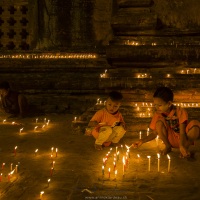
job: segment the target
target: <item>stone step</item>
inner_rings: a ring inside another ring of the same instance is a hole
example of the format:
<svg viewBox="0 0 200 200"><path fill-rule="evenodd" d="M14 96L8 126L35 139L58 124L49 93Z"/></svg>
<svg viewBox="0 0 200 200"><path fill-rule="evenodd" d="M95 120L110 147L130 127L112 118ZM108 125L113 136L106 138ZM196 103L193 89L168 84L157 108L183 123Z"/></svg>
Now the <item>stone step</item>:
<svg viewBox="0 0 200 200"><path fill-rule="evenodd" d="M127 32L137 30L154 30L156 27L157 21L157 17L155 14L151 13L146 13L145 16L142 14L130 14L122 13L121 11L120 15L116 15L112 17L111 24L113 30L116 36L117 35L122 35Z"/></svg>
<svg viewBox="0 0 200 200"><path fill-rule="evenodd" d="M118 3L119 7L149 7L153 5L153 1L151 0L119 0Z"/></svg>
<svg viewBox="0 0 200 200"><path fill-rule="evenodd" d="M159 33L157 30L157 35L155 35L155 30L153 35L147 35L129 36L116 36L108 43L111 45L131 45L135 46L146 45L155 45L153 44L160 45L174 46L176 47L181 46L196 45L200 45L200 39L199 35L191 37L191 35L182 37L175 35L176 36L168 35L165 33L167 35L162 35L162 33L158 34ZM149 34L149 31L148 32Z"/></svg>
<svg viewBox="0 0 200 200"><path fill-rule="evenodd" d="M198 61L200 58L199 59L200 53L200 45L180 46L177 47L173 46L141 46L119 45L114 45L110 46L111 45L107 46L106 53L108 61L112 66L118 66L116 65L123 67L125 62L126 63L131 63L134 67L133 63L136 62L153 62L170 61L174 60L179 61L187 60Z"/></svg>

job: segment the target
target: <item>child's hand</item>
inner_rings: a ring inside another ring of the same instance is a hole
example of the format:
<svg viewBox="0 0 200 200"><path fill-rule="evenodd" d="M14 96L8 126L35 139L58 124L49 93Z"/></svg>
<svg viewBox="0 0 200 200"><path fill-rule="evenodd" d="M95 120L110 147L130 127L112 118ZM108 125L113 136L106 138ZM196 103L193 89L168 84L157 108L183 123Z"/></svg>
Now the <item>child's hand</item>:
<svg viewBox="0 0 200 200"><path fill-rule="evenodd" d="M186 157L190 157L190 153L184 146L180 146L180 148L179 148L181 153L184 158Z"/></svg>
<svg viewBox="0 0 200 200"><path fill-rule="evenodd" d="M139 140L134 143L132 145L133 148L138 148L143 144L142 140Z"/></svg>

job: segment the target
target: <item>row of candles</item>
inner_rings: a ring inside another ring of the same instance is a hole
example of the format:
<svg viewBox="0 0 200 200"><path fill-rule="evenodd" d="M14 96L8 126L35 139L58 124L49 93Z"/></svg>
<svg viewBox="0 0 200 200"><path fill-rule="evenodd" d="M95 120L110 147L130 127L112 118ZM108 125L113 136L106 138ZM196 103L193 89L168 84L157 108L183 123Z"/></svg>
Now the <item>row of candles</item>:
<svg viewBox="0 0 200 200"><path fill-rule="evenodd" d="M44 123L41 128L42 129L44 130L45 127L49 127L48 126L50 122L49 118L48 121L45 117L44 119ZM12 122L7 122L7 120L5 119L3 119L2 123L5 124L20 125L14 121ZM40 125L34 127L34 131L37 132L40 127L38 126ZM23 127L19 129L19 134L20 134L24 131L24 127ZM37 125L38 121L38 118L36 118L35 122Z"/></svg>
<svg viewBox="0 0 200 200"><path fill-rule="evenodd" d="M183 43L172 41L168 43L162 44L164 43L159 44L155 42L151 42L147 43L139 41L131 40L127 40L122 43L125 45L131 45L136 46L149 45L153 46L162 45L171 45L176 46L177 49L178 45L180 46L191 45L199 45L199 43L193 43L195 44L187 43Z"/></svg>
<svg viewBox="0 0 200 200"><path fill-rule="evenodd" d="M55 166L55 162L54 157L56 157L57 159L58 153L58 148L55 148L55 152L53 146L51 149L51 156L50 154L51 162L50 177L54 176L53 175ZM8 173L7 178L7 179L9 183L14 173L18 173L19 166L20 162L17 163L19 164L15 166L15 169L13 169L13 163L10 164L10 168L11 172ZM7 122L7 120L5 119L1 122L4 124L19 125L18 123L14 122ZM48 126L50 121L46 118L44 118L44 125L41 127L44 128L46 126ZM17 156L17 152L18 146L15 146L14 149L13 154L14 152L14 156ZM40 199L44 199L43 198L44 191L41 191L40 194ZM37 156L39 150L37 148L34 152L34 155ZM2 167L1 170L3 171L6 164L7 163L2 163ZM39 125L39 120L37 117L35 120L35 123ZM0 176L0 183L2 180L3 174L1 171ZM35 126L34 129L34 131L37 131L39 126ZM20 128L19 133L23 133L21 132L25 129L24 128ZM50 178L46 181L48 182L48 186L49 188L49 184L51 180Z"/></svg>
<svg viewBox="0 0 200 200"><path fill-rule="evenodd" d="M5 54L0 55L0 59L94 59L98 57L98 55L94 53L67 53L59 54L59 55L55 53L41 54L37 53L39 54Z"/></svg>
<svg viewBox="0 0 200 200"><path fill-rule="evenodd" d="M175 74L198 74L200 73L200 69L194 68L195 69L189 68L191 69L184 69L176 71ZM148 73L134 73L133 76L133 78L141 78L139 79L150 78L151 80L152 76ZM107 68L104 72L105 73L100 74L100 78L109 78L109 76L107 72ZM167 78L172 78L173 76L169 73L168 73L164 76Z"/></svg>
<svg viewBox="0 0 200 200"><path fill-rule="evenodd" d="M129 148L126 144L125 146L127 149L125 156L123 154L123 145L121 145L122 153L122 172L123 178L125 175L125 171L128 170L129 166L130 152L130 146ZM117 163L120 159L118 147L116 147L116 153L114 153L113 168L113 169L115 180L117 179L118 170L117 169ZM102 172L102 176L105 177L105 168L108 162L108 160L111 156L112 148L110 150L103 159ZM157 153L157 161L158 159L157 166L157 171L160 172L160 155L161 154ZM167 153L168 162L167 171L170 172L171 163L171 159L169 155ZM148 162L148 171L151 171L151 156L147 156ZM107 176L110 180L111 176L111 167L109 167L108 170L108 176ZM139 154L137 154L137 158L139 159L141 158Z"/></svg>

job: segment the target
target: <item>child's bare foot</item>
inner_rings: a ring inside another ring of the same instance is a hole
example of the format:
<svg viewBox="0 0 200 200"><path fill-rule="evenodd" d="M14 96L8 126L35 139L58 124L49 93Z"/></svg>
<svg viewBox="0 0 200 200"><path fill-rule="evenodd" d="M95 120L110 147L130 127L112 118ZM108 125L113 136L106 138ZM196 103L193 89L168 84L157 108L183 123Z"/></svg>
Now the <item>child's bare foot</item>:
<svg viewBox="0 0 200 200"><path fill-rule="evenodd" d="M167 147L167 145L164 149L160 150L160 151L162 155L166 155L171 152L172 148L171 150L171 146Z"/></svg>

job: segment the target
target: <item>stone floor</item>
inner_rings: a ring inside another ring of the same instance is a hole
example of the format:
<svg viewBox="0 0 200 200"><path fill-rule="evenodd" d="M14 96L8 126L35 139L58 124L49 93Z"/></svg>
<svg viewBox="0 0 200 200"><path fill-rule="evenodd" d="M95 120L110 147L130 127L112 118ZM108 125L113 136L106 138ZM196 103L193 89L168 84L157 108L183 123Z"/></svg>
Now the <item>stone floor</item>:
<svg viewBox="0 0 200 200"><path fill-rule="evenodd" d="M175 149L170 154L171 161L170 166L170 170L168 173L169 161L167 156L161 156L159 168L160 170L158 173L157 143L155 140L145 144L139 149L130 149L130 156L123 175L123 169L122 158L126 151L125 146L118 148L119 152L119 159L116 163L117 174L115 175L113 168L114 154L116 151L116 147L108 147L99 152L94 149L94 139L72 131L72 125L73 115L63 115L51 114L44 116L38 116L38 121L36 124L36 118L29 118L20 120L16 120L14 126L12 123L14 119L8 121L0 124L0 164L6 163L0 170L0 174L2 173L0 185L0 196L2 200L35 200L39 199L48 200L56 200L104 199L157 200L166 200L171 199L175 200L184 199L198 200L200 195L200 180L199 176L200 156L200 142L198 141L192 149L195 153L194 159L189 160L179 158L179 152ZM123 145L129 145L138 138L126 135L122 141ZM102 176L102 168L103 160L110 150L109 156ZM14 169L18 164L18 172L14 171L13 175L8 180L8 175L11 171L11 162ZM43 127L45 118L50 121L48 126ZM147 156L151 156L150 163L150 171L148 171L149 164ZM55 160L53 173L51 168ZM40 196L40 191L44 191L44 195ZM55 151L56 147L58 149L57 156ZM15 156L14 150L17 145ZM36 148L39 151L35 154ZM110 169L110 179L109 176L109 167ZM21 128L24 129L19 133ZM158 145L161 146L160 140ZM52 154L52 146L54 148ZM47 179L51 179L49 183Z"/></svg>

